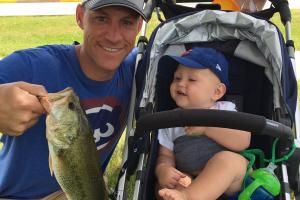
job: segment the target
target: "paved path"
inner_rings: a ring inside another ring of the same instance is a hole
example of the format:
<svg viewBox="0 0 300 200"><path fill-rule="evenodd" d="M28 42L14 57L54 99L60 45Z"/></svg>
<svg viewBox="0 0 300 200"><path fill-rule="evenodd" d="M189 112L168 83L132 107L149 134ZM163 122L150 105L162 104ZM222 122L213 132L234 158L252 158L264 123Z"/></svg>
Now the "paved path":
<svg viewBox="0 0 300 200"><path fill-rule="evenodd" d="M38 15L74 15L75 13L76 7L79 2L45 2L43 3L0 3L0 16L19 16Z"/></svg>

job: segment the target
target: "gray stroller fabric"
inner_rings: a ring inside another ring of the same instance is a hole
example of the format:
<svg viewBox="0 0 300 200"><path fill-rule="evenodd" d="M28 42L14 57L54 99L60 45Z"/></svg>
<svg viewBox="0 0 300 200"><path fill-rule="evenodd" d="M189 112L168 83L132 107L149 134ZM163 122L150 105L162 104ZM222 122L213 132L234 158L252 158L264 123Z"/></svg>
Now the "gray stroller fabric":
<svg viewBox="0 0 300 200"><path fill-rule="evenodd" d="M183 44L197 42L208 42L216 40L227 41L225 40L236 39L242 40L234 52L235 56L249 61L259 65L265 68L265 74L273 85L274 99L274 108L286 108L281 104L283 103L282 96L283 98L281 83L282 57L278 32L275 26L264 20L258 19L240 12L229 12L210 10L206 10L185 17L167 22L157 32L151 49L150 56L149 71L147 72L145 86L142 99L140 103L140 107L145 107L149 102L154 103L155 88L157 68L157 64L161 56L166 54L173 55L179 55L186 50Z"/></svg>

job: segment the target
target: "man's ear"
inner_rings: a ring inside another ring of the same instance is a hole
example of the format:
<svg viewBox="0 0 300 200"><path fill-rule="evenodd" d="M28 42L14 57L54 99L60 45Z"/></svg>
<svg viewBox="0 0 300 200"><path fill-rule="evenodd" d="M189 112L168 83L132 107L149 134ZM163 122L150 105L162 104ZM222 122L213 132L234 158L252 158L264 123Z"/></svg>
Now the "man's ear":
<svg viewBox="0 0 300 200"><path fill-rule="evenodd" d="M78 25L81 29L85 28L83 26L83 21L85 9L81 4L78 4L76 10L76 20Z"/></svg>
<svg viewBox="0 0 300 200"><path fill-rule="evenodd" d="M139 18L138 27L138 32L140 32L144 21L142 17Z"/></svg>
<svg viewBox="0 0 300 200"><path fill-rule="evenodd" d="M226 87L224 83L218 83L218 85L216 87L214 97L213 95L213 100L216 101L223 97L225 95L226 91Z"/></svg>

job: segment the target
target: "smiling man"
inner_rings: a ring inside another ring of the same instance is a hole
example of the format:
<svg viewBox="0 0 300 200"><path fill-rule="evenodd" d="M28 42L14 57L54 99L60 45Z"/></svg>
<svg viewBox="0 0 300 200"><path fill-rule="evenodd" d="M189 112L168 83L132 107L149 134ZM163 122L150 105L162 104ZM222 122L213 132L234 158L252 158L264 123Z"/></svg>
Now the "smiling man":
<svg viewBox="0 0 300 200"><path fill-rule="evenodd" d="M130 97L137 51L134 47L136 37L142 26L142 18L146 19L143 12L143 0L86 0L77 6L76 13L76 18L78 25L83 31L83 43L75 45L47 45L15 52L0 61L0 132L4 133L0 140L4 146L0 152L0 198L13 199L33 199L42 198L60 189L56 179L50 175L48 160L48 147L45 132L45 111L39 101L38 96L46 96L48 92L57 92L67 87L72 87L78 95L92 127L95 140L99 154L99 161L104 171L125 126Z"/></svg>

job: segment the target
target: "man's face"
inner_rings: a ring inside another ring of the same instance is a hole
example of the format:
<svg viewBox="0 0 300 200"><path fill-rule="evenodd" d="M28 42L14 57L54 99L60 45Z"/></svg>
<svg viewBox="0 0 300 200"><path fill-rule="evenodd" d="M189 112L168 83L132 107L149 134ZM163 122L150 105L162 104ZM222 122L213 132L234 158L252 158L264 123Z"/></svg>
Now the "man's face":
<svg viewBox="0 0 300 200"><path fill-rule="evenodd" d="M135 45L135 39L141 27L141 23L142 21L139 15L134 11L125 7L119 6L107 6L109 7L104 7L95 11L84 9L83 7L77 8L77 21L79 18L82 22L78 25L83 29L84 35L84 39L81 51L80 62L86 74L91 78L96 80L100 80L99 75L105 75L110 79L124 58L125 58Z"/></svg>

